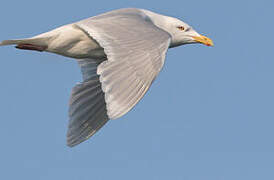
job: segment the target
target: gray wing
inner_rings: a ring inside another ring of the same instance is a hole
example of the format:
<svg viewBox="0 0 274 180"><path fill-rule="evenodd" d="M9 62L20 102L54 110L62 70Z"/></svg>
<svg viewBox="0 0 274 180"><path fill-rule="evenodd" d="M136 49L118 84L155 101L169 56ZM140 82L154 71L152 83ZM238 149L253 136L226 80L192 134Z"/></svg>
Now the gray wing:
<svg viewBox="0 0 274 180"><path fill-rule="evenodd" d="M136 9L123 9L98 16L98 17L86 19L77 23L79 27L93 38L103 47L108 59L98 66L97 74L100 75L100 80L105 97L107 108L107 114L110 119L115 119L120 117L129 111L144 95L149 88L151 84L160 71L164 63L165 55L170 43L170 34L155 26L152 22L143 12Z"/></svg>
<svg viewBox="0 0 274 180"><path fill-rule="evenodd" d="M70 117L67 135L67 145L72 147L84 141L90 137L102 127L109 119L107 115L106 105L105 101L104 92L102 91L101 84L99 80L99 76L96 72L97 70L98 64L104 60L83 59L78 61L80 67L83 75L83 82L77 84L73 89L71 95L69 106L69 117Z"/></svg>
<svg viewBox="0 0 274 180"><path fill-rule="evenodd" d="M126 113L135 106L144 95L157 75L160 71L164 63L165 55L170 43L170 35L166 32L158 28L142 13L136 10L132 10L105 14L78 22L76 25L92 38L96 40L104 49L107 59L103 60L96 60L88 59L78 60L80 66L83 74L84 82L80 83L73 89L70 104L70 117L69 128L67 136L67 145L73 146L78 144L92 136L97 131L110 119L115 119L120 117Z"/></svg>

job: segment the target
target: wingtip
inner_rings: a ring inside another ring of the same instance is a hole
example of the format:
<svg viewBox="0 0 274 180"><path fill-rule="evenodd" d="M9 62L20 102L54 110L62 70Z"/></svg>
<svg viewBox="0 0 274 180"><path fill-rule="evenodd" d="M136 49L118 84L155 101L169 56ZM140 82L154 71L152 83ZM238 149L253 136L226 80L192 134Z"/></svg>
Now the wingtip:
<svg viewBox="0 0 274 180"><path fill-rule="evenodd" d="M86 140L87 139L83 139L75 138L76 137L72 138L67 136L67 143L66 143L68 147L72 148L76 146Z"/></svg>
<svg viewBox="0 0 274 180"><path fill-rule="evenodd" d="M72 143L67 141L67 144L66 145L71 148L75 147L77 144Z"/></svg>
<svg viewBox="0 0 274 180"><path fill-rule="evenodd" d="M74 138L73 140L69 134L67 134L66 143L67 146L71 148L79 144L78 142L77 144L77 140L76 142Z"/></svg>
<svg viewBox="0 0 274 180"><path fill-rule="evenodd" d="M86 140L87 139L80 136L78 135L80 134L75 134L75 132L74 132L69 128L67 133L66 142L67 146L71 148L76 146Z"/></svg>

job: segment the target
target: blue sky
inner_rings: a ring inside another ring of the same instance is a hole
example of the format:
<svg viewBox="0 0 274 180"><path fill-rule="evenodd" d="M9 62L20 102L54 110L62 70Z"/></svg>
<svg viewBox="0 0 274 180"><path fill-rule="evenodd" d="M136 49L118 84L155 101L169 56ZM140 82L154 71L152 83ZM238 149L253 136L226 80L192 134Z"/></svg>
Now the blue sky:
<svg viewBox="0 0 274 180"><path fill-rule="evenodd" d="M118 120L111 121L89 140L73 148L66 147L66 133L68 121L68 102L71 89L81 78L80 70L74 60L52 54L22 51L9 47L0 47L0 80L2 84L0 88L0 110L1 114L0 139L1 143L0 154L0 179L31 179L44 180L53 179L80 180L96 179L100 180L117 179L145 179L160 180L164 179L185 180L241 180L274 179L274 146L273 142L274 110L274 93L273 27L273 1L216 1L188 1L184 0L166 1L137 1L123 0L112 2L104 0L96 1L33 1L17 1L11 0L1 2L0 18L1 24L0 40L32 36L52 29L64 24L70 23L114 9L126 7L135 7L148 9L160 13L177 17L190 24L199 32L213 39L216 47L210 48L200 45L191 45L170 49L168 52L165 66L159 76L141 102L130 112Z"/></svg>

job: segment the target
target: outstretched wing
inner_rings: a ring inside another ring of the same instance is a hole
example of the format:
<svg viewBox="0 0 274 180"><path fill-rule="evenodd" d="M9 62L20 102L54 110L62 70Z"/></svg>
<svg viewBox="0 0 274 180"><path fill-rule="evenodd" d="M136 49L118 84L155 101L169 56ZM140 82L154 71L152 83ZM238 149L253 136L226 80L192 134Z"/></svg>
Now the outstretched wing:
<svg viewBox="0 0 274 180"><path fill-rule="evenodd" d="M101 84L99 80L99 75L96 74L98 64L102 61L90 59L83 59L78 61L80 67L83 75L83 82L79 83L73 88L69 104L69 117L70 117L67 135L67 145L72 147L84 141L90 137L102 127L109 119L107 115L106 105L105 100L104 93L102 90Z"/></svg>
<svg viewBox="0 0 274 180"><path fill-rule="evenodd" d="M160 71L164 63L166 53L170 43L170 34L155 26L149 18L142 12L136 9L123 9L98 16L98 17L86 19L77 23L80 28L93 38L103 47L108 59L99 65L97 72L100 77L100 81L102 84L102 88L105 94L105 99L107 107L107 113L110 119L115 119L120 117L129 111L143 96L150 86L154 79Z"/></svg>
<svg viewBox="0 0 274 180"><path fill-rule="evenodd" d="M70 111L70 122L68 134L68 145L73 146L89 138L98 130L110 119L115 119L120 117L126 113L135 106L148 90L151 84L160 71L164 63L166 53L170 43L170 35L166 32L156 27L144 13L135 9L125 10L115 11L81 21L75 24L78 27L93 39L95 39L104 49L107 59L103 61L97 61L89 59L78 60L83 73L84 78L84 82L76 86L73 90L71 98Z"/></svg>

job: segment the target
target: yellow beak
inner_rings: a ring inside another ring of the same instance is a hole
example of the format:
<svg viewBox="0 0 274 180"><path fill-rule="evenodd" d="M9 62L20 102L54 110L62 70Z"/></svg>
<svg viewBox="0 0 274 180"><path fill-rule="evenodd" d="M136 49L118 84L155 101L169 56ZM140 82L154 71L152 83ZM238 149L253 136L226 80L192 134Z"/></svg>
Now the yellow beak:
<svg viewBox="0 0 274 180"><path fill-rule="evenodd" d="M208 46L213 46L214 45L212 40L209 38L205 36L201 35L199 36L192 36L192 39L193 37L195 41L199 43L201 43Z"/></svg>

